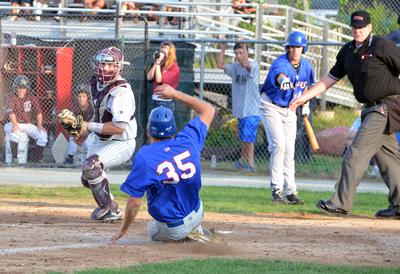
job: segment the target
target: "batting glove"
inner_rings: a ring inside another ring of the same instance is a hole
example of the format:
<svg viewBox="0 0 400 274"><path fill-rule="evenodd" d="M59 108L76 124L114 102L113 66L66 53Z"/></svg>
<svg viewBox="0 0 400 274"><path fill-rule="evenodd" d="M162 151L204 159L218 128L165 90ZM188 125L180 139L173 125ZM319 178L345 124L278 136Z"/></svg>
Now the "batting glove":
<svg viewBox="0 0 400 274"><path fill-rule="evenodd" d="M283 77L279 79L280 87L280 89L285 91L289 89L293 89L293 83L289 80L291 79L287 77Z"/></svg>
<svg viewBox="0 0 400 274"><path fill-rule="evenodd" d="M302 116L309 116L310 112L309 102L308 101L302 105L302 109L301 112Z"/></svg>

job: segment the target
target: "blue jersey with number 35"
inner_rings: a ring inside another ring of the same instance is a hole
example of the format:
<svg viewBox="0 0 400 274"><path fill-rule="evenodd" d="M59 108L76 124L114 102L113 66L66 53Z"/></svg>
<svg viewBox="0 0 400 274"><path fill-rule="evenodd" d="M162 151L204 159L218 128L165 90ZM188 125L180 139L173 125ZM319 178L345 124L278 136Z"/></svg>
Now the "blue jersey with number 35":
<svg viewBox="0 0 400 274"><path fill-rule="evenodd" d="M201 174L200 157L207 133L207 126L197 117L188 123L183 130L178 133L175 138L164 140L148 145L143 146L137 153L133 160L132 169L126 180L121 186L121 190L131 196L137 198L142 198L146 192L149 213L155 220L166 223L173 223L181 220L198 207L200 202L199 192L201 187Z"/></svg>

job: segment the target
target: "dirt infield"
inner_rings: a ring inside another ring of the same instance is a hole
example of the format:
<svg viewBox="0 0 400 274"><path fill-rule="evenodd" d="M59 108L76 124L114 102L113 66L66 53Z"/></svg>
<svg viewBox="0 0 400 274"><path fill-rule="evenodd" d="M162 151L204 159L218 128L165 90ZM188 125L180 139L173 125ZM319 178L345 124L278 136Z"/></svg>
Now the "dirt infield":
<svg viewBox="0 0 400 274"><path fill-rule="evenodd" d="M130 227L130 233L116 245L110 245L109 240L119 225L98 223L88 219L93 205L76 205L68 201L49 201L42 202L2 199L0 203L0 272L34 272L57 271L69 272L82 269L101 267L122 267L145 262L175 260L185 258L206 258L212 256L235 258L266 259L276 259L319 262L337 264L396 266L400 265L400 224L398 220L381 220L365 217L337 218L320 215L237 215L206 213L205 225L227 233L223 235L224 244L207 245L193 242L177 243L151 243L146 236L146 226L149 216L143 212L139 213L138 220Z"/></svg>

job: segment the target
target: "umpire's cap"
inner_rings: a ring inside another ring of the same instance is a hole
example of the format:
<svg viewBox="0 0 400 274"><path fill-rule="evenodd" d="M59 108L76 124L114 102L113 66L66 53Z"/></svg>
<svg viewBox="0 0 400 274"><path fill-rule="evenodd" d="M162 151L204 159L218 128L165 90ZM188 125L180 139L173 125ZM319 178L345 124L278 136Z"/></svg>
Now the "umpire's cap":
<svg viewBox="0 0 400 274"><path fill-rule="evenodd" d="M363 10L358 10L360 11L356 11L351 14L351 19L350 26L356 28L363 28L367 26L367 25L371 23L370 14L367 12Z"/></svg>
<svg viewBox="0 0 400 274"><path fill-rule="evenodd" d="M166 138L171 136L176 133L176 127L173 112L168 108L161 106L153 109L149 116L148 126L148 130L151 136L157 138Z"/></svg>
<svg viewBox="0 0 400 274"><path fill-rule="evenodd" d="M307 42L308 44L306 37L304 33L298 31L294 31L289 34L285 47L294 46L299 46L303 47L303 52L304 54L307 50Z"/></svg>
<svg viewBox="0 0 400 274"><path fill-rule="evenodd" d="M18 75L14 80L13 84L13 88L15 89L22 88L30 89L30 82L27 76L23 75Z"/></svg>

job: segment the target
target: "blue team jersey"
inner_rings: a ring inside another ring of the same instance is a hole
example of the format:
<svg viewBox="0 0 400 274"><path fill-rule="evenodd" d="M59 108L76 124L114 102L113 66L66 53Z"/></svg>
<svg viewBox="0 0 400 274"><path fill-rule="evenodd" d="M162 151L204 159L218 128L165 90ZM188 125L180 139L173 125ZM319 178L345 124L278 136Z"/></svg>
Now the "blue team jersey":
<svg viewBox="0 0 400 274"><path fill-rule="evenodd" d="M296 73L296 70L290 62L289 58L287 54L283 54L276 59L272 64L265 81L261 89L261 93L265 93L270 98L272 102L280 106L287 107L291 101L302 94L307 87L312 85L315 81L314 76L314 72L310 63L310 62L303 58L300 59L300 65L298 73ZM276 77L281 73L283 73L289 77L291 81L294 85L294 89L289 89L285 91L280 89L280 85L276 83Z"/></svg>
<svg viewBox="0 0 400 274"><path fill-rule="evenodd" d="M201 173L200 158L207 132L207 126L197 117L188 123L183 130L179 132L175 138L164 140L148 145L143 146L137 153L133 160L132 169L126 180L121 186L121 190L131 196L137 198L142 198L146 192L147 197L149 213L155 220L166 223L173 223L181 220L194 210L198 208L200 201L199 193L201 186Z"/></svg>

